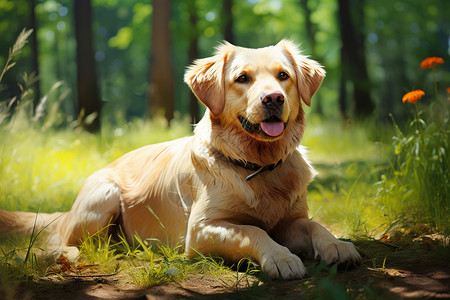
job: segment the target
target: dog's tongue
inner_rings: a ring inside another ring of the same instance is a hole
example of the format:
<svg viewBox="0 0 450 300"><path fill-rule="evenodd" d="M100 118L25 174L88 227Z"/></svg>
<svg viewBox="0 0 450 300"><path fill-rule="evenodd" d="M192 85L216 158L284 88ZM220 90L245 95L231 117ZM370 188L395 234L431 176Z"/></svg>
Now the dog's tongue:
<svg viewBox="0 0 450 300"><path fill-rule="evenodd" d="M284 123L280 121L278 122L260 122L261 128L267 135L275 137L281 135L284 129Z"/></svg>

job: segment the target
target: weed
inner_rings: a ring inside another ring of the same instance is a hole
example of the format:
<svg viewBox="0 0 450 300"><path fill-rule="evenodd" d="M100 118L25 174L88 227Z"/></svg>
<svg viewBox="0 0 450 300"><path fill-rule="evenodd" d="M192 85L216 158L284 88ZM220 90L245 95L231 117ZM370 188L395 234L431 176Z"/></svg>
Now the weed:
<svg viewBox="0 0 450 300"><path fill-rule="evenodd" d="M134 282L139 285L145 287L179 281L185 279L187 275L188 261L179 247L171 248L166 245L160 244L157 252L149 255L148 260L140 261L133 260L129 262L129 267L127 270Z"/></svg>
<svg viewBox="0 0 450 300"><path fill-rule="evenodd" d="M112 235L108 234L108 232L113 225L111 224L99 230L93 234L86 232L83 237L79 247L80 253L88 262L93 263L99 264L102 266L111 266L111 264L116 265L116 260L122 256L121 254L117 254L117 248L116 250L117 243L112 239Z"/></svg>
<svg viewBox="0 0 450 300"><path fill-rule="evenodd" d="M23 29L16 40L16 41L12 48L9 49L9 53L4 67L1 73L0 74L0 82L1 82L6 72L10 69L16 64L13 60L16 56L20 54L24 46L26 45L27 41L33 30L31 29L29 30Z"/></svg>

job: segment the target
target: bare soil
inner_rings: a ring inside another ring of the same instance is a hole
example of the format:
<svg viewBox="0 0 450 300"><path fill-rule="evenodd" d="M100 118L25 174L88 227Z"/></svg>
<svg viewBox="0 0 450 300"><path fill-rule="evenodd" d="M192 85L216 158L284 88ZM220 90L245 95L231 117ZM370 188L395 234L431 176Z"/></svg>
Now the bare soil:
<svg viewBox="0 0 450 300"><path fill-rule="evenodd" d="M309 271L309 277L302 280L284 281L275 281L243 275L243 279L238 281L230 278L192 277L180 282L144 288L134 284L123 274L102 274L91 268L80 272L75 276L68 273L50 275L40 278L36 278L27 283L19 283L5 294L0 291L0 299L151 299L318 299L421 299L425 298L450 299L450 258L449 247L444 245L441 239L435 236L412 238L394 241L387 239L381 241L367 240L355 243L366 258L361 265L347 269L343 267L337 268L323 266L317 262L308 261L306 265Z"/></svg>

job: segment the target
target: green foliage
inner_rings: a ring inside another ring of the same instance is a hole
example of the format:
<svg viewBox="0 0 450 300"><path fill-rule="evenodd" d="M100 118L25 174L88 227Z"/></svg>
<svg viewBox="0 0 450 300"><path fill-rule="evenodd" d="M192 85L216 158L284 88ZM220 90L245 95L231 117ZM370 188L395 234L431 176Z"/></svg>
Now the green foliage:
<svg viewBox="0 0 450 300"><path fill-rule="evenodd" d="M449 200L450 191L449 160L449 150L450 130L444 124L434 121L425 121L423 111L410 124L404 133L396 124L396 134L393 138L393 152L392 167L379 183L379 191L378 195L383 201L386 214L392 217L405 217L412 214L417 217L418 221L429 222L448 232L449 228L448 218L450 205ZM448 103L441 103L442 106L447 106L443 111L449 111Z"/></svg>
<svg viewBox="0 0 450 300"><path fill-rule="evenodd" d="M131 261L128 270L129 273L134 282L141 286L145 287L169 283L169 282L180 281L187 277L188 261L180 247L170 248L166 245L160 244L157 251L152 255L151 259L142 262L138 261Z"/></svg>
<svg viewBox="0 0 450 300"><path fill-rule="evenodd" d="M55 262L42 255L44 252L41 248L37 247L35 243L36 233L30 237L24 237L12 236L8 238L4 238L0 239L0 295L4 296L7 299L14 299L14 289L22 282L27 283L36 278L42 277L46 274L49 267Z"/></svg>
<svg viewBox="0 0 450 300"><path fill-rule="evenodd" d="M373 96L376 100L378 117L386 117L390 111L399 119L404 117L401 104L389 100L400 98L404 87L425 79L427 75L417 74L412 63L428 53L444 57L447 46L447 37L440 29L448 27L448 19L445 10L446 0L408 1L373 0L364 2L365 22L363 32L366 36L367 57ZM136 116L145 117L151 50L151 19L154 13L151 2L141 0L137 1L93 0L93 29L95 44L95 53L104 115L108 121L113 122L116 112L124 112L127 122ZM338 88L341 69L339 51L340 44L337 20L338 2L334 0L306 1L312 13L311 20L315 35L315 43L306 35L305 14L299 1L283 0L247 0L234 2L232 10L233 14L235 42L243 46L258 47L276 43L282 38L289 38L301 44L306 54L314 56L327 69L327 77L317 95L321 100L321 107L326 117L338 118ZM37 16L40 72L39 81L42 90L48 91L55 82L63 81L65 89L70 90L60 104L63 112L75 119L76 59L72 2L67 0L53 1L37 1L35 11ZM172 35L172 59L175 70L176 110L183 116L189 113L189 91L182 79L185 68L189 63L188 50L190 39L198 37L199 57L211 55L215 46L223 39L222 1L195 0L197 20L196 28L191 27L189 9L194 2L190 0L172 1L171 31ZM18 0L2 0L0 4L0 65L4 65L8 54L7 50L24 26L28 26L31 8L30 1ZM3 79L8 97L17 94L16 80L25 71L30 72L31 50L25 49L16 68ZM48 101L57 100L62 92L56 91ZM314 112L318 102L312 102Z"/></svg>
<svg viewBox="0 0 450 300"><path fill-rule="evenodd" d="M309 299L330 299L339 300L354 299L352 289L346 287L346 283L339 282L339 277L337 267L337 265L328 265L323 261L314 263L310 272L312 276L310 279L306 280L300 284L302 291L302 295Z"/></svg>
<svg viewBox="0 0 450 300"><path fill-rule="evenodd" d="M232 272L229 268L225 266L223 259L206 256L200 253L198 257L193 259L188 259L184 253L184 249L180 245L171 247L156 240L151 238L143 240L138 236L135 236L131 244L124 236L121 231L114 239L108 232L113 224L104 228L92 235L87 235L83 241L80 248L80 255L83 260L94 264L102 266L102 270L108 272L119 267L121 272L129 276L130 280L140 286L145 287L170 283L184 280L188 277L206 276L221 280L220 277L225 275L231 276ZM236 286L243 277L238 274L236 277ZM250 277L255 271L249 270L245 274Z"/></svg>
<svg viewBox="0 0 450 300"><path fill-rule="evenodd" d="M91 263L97 263L102 266L114 264L121 254L117 254L116 244L112 240L112 235L108 234L110 227L115 225L109 225L105 227L94 233L90 233L86 232L82 241L79 248L81 254L85 259L87 261Z"/></svg>
<svg viewBox="0 0 450 300"><path fill-rule="evenodd" d="M417 102L413 104L415 109L414 117L405 130L401 130L393 118L395 133L392 139L392 158L390 164L391 168L382 177L379 185L378 197L383 203L384 213L390 217L392 223L396 218L409 219L418 222L424 222L435 226L440 231L450 233L450 223L448 218L450 211L450 142L449 115L450 107L449 102L436 99L433 103L423 105L419 111Z"/></svg>

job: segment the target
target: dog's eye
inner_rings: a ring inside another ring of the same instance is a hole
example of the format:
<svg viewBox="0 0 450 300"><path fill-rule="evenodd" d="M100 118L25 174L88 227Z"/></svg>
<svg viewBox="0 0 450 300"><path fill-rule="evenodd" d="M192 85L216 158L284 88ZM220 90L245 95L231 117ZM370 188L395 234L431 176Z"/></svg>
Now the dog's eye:
<svg viewBox="0 0 450 300"><path fill-rule="evenodd" d="M244 75L240 75L236 80L236 82L241 83L245 83L249 82L250 78L247 75L243 74Z"/></svg>
<svg viewBox="0 0 450 300"><path fill-rule="evenodd" d="M281 81L287 80L289 77L289 75L285 72L280 72L278 75L278 79Z"/></svg>

